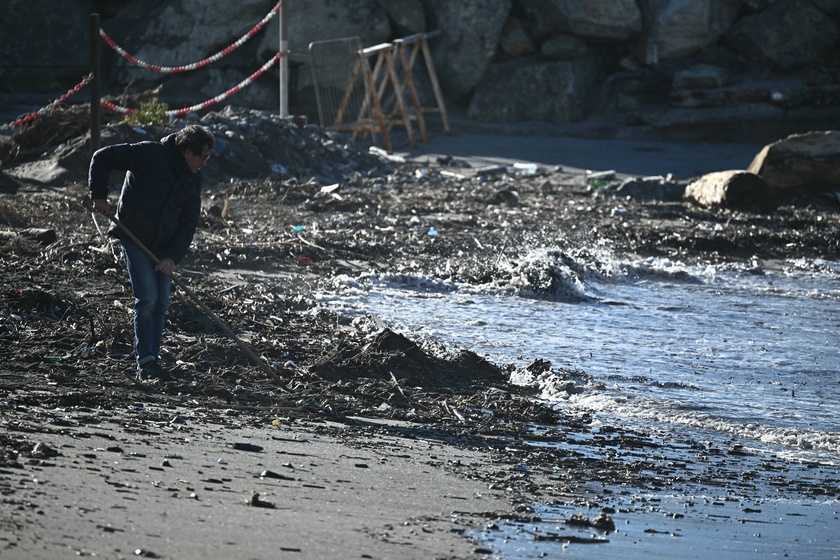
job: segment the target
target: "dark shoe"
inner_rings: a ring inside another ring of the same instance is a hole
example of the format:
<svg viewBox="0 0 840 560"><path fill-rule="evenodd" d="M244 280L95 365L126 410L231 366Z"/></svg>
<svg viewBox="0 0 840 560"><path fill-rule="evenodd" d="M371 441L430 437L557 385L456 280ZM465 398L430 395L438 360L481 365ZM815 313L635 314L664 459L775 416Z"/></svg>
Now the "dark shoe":
<svg viewBox="0 0 840 560"><path fill-rule="evenodd" d="M157 360L152 360L139 367L137 374L137 380L144 383L153 383L161 381L168 381L171 377L169 372L162 367Z"/></svg>

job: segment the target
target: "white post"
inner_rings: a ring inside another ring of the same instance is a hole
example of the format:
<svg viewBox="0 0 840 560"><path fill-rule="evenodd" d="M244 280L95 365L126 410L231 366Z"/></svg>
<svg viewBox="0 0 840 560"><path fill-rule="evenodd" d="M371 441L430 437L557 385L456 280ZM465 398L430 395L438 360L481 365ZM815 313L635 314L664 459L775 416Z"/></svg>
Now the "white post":
<svg viewBox="0 0 840 560"><path fill-rule="evenodd" d="M281 55L279 62L279 107L280 117L284 118L288 116L288 52L287 29L286 6L286 0L281 0L279 15L279 51Z"/></svg>

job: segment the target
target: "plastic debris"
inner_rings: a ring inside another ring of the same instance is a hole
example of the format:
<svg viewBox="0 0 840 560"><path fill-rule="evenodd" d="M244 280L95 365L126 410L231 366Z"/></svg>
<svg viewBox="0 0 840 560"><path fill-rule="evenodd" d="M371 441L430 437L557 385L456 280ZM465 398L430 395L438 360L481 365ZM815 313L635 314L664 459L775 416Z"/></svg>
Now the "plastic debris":
<svg viewBox="0 0 840 560"><path fill-rule="evenodd" d="M539 168L536 163L517 163L519 162L513 164L514 173L521 175L532 175L536 174Z"/></svg>

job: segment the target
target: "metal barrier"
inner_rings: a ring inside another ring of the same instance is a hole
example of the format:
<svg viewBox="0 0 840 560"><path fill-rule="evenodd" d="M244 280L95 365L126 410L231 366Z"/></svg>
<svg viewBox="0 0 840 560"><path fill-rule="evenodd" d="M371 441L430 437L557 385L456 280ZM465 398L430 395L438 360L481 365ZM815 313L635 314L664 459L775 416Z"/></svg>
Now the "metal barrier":
<svg viewBox="0 0 840 560"><path fill-rule="evenodd" d="M390 134L392 127L403 126L412 147L417 146L412 121L417 123L423 142L429 142L424 113L435 112L441 114L445 131L451 132L443 98L438 82L428 45L428 38L438 36L438 32L416 34L396 41L363 48L358 37L310 43L310 60L321 126L328 129L352 131L354 141L359 133L371 133L371 140L375 145L377 131L382 136L383 146L389 152L393 151ZM415 87L414 66L419 55L424 57L428 74L434 91L436 105L423 107ZM406 104L406 94L411 102Z"/></svg>
<svg viewBox="0 0 840 560"><path fill-rule="evenodd" d="M376 143L377 128L382 135L385 148L391 152L391 142L377 98L373 93L376 89L367 57L362 55L361 41L359 36L339 39L314 42L309 45L310 62L315 88L320 125L325 129L353 131L354 135L361 131L368 131L371 135L372 142ZM370 106L374 107L372 111L366 110Z"/></svg>

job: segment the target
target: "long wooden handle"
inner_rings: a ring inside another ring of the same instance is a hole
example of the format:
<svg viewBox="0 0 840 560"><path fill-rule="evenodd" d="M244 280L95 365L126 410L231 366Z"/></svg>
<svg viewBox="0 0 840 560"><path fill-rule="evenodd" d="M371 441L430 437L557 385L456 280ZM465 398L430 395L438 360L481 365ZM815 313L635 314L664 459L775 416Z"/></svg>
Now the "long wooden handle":
<svg viewBox="0 0 840 560"><path fill-rule="evenodd" d="M186 293L189 297L207 316L211 318L220 329L233 340L246 355L267 374L276 381L283 382L283 378L273 371L269 365L263 360L243 341L209 308L197 296L174 272L170 276L175 284ZM108 216L132 242L138 247L157 265L160 261L114 214ZM285 390L285 388L281 386L281 389Z"/></svg>

